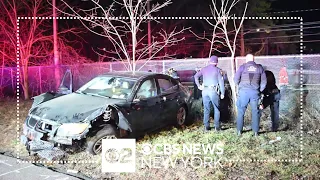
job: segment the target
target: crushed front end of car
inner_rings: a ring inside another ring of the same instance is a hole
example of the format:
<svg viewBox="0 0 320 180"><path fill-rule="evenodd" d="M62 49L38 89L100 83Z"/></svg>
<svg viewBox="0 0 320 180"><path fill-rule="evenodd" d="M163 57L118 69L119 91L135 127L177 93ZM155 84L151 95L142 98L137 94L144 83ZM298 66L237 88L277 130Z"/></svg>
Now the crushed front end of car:
<svg viewBox="0 0 320 180"><path fill-rule="evenodd" d="M52 161L58 160L64 158L67 154L65 150L66 149L78 152L86 149L87 138L92 137L106 125L110 124L122 131L120 132L131 131L130 125L119 109L114 105L107 104L94 109L86 113L83 108L83 113L77 113L67 116L63 116L57 111L53 118L45 118L46 116L50 116L50 111L48 107L39 108L39 106L33 106L30 110L28 115L23 125L23 133L21 137L21 141L26 147L30 155L34 155L36 154L42 158ZM115 122L115 115L116 114L117 119ZM122 133L121 136L125 136Z"/></svg>
<svg viewBox="0 0 320 180"><path fill-rule="evenodd" d="M77 143L80 143L83 138L85 138L91 126L89 122L83 123L59 123L49 120L41 119L34 115L29 115L25 121L23 125L23 134L21 137L21 141L26 147L30 155L37 154L41 157L51 161L54 160L58 160L66 156L66 153L59 146L73 146Z"/></svg>
<svg viewBox="0 0 320 180"><path fill-rule="evenodd" d="M99 105L89 110L86 106L75 108L78 110L72 112L62 105L54 102L49 105L47 104L43 106L42 105L57 98L47 98L47 101L37 101L42 97L40 96L35 98L34 104L33 104L23 125L23 133L21 137L21 141L26 147L30 155L37 155L50 161L61 159L67 155L63 149L66 147L81 149L88 134L92 129L92 124L98 117L103 115L106 111L105 105ZM68 95L59 98L69 98L78 95ZM42 95L46 97L48 95L44 94ZM63 108L59 110L57 107Z"/></svg>

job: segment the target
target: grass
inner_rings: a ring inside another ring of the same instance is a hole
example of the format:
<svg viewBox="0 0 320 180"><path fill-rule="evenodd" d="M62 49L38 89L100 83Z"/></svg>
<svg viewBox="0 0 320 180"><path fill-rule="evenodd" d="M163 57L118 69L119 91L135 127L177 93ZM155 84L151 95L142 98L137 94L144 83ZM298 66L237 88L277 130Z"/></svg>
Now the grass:
<svg viewBox="0 0 320 180"><path fill-rule="evenodd" d="M143 142L156 144L167 143L169 142L173 144L178 143L214 143L221 140L224 144L224 154L225 160L236 159L248 159L270 160L274 159L283 160L290 160L299 159L300 151L299 135L294 131L290 131L265 134L257 138L252 137L250 133L245 134L239 138L235 136L234 129L229 129L217 134L215 132L203 134L200 127L192 130L192 126L182 130L178 130L174 129L164 134L155 135L144 139L141 143ZM236 177L247 177L251 179L264 179L270 176L276 177L280 179L291 179L302 176L310 177L314 177L315 180L319 173L319 154L317 151L318 143L317 136L306 136L304 139L304 148L303 152L304 158L303 162L254 162L250 163L246 162L233 162L225 161L223 169L201 169L195 170L199 177L205 177L208 179L222 179ZM279 135L283 139L279 142L271 145L260 146ZM189 172L182 172L187 178Z"/></svg>
<svg viewBox="0 0 320 180"><path fill-rule="evenodd" d="M261 120L262 130L267 132L262 134L258 138L253 137L251 131L245 132L241 137L237 137L235 133L235 124L229 122L222 124L226 129L218 133L214 132L204 133L201 121L185 127L181 129L173 128L165 130L155 134L148 135L137 142L137 151L141 150L144 143L157 144L164 144L203 143L216 143L218 142L223 144L223 152L221 164L223 168L201 168L195 169L190 166L184 167L183 163L176 164L176 168L140 168L138 162L138 167L136 173L108 173L102 174L100 164L101 160L100 156L91 156L84 152L69 155L66 160L73 161L96 161L100 163L85 163L57 164L47 165L66 170L69 169L76 170L94 179L98 179L114 177L116 179L238 179L318 179L320 171L319 135L319 111L309 108L303 114L305 130L303 128L303 162L286 162L285 160L300 160L300 128L299 124L293 125L289 129L277 132L268 132L270 126L270 121L268 117L268 111L266 110ZM31 160L27 153L22 145L17 145L17 128L16 101L11 100L1 101L0 112L0 128L3 133L2 140L0 142L0 151L15 156L18 147L19 148L22 159ZM24 101L20 103L20 129L24 120L31 105L32 101ZM282 128L293 121L289 116L281 116ZM170 157L187 158L191 156L180 153ZM277 137L281 137L280 141L273 144L265 144ZM237 161L245 159L257 159L261 161L245 162ZM248 114L246 120L247 125L250 123ZM195 108L199 108L202 103L198 103ZM205 155L214 158L218 155ZM271 159L282 160L272 162ZM138 159L142 157L138 152ZM150 157L156 157L153 153Z"/></svg>

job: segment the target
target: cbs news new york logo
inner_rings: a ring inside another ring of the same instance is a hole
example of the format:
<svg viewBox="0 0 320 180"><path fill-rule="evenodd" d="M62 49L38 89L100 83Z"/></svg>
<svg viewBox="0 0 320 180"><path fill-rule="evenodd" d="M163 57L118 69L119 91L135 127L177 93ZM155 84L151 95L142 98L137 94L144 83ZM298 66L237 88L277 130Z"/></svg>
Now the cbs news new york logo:
<svg viewBox="0 0 320 180"><path fill-rule="evenodd" d="M102 172L135 172L136 166L136 140L134 139L103 139L102 142Z"/></svg>
<svg viewBox="0 0 320 180"><path fill-rule="evenodd" d="M198 168L201 167L205 168L208 166L211 168L222 168L221 162L221 157L224 153L224 143L220 142L204 144L197 143L195 144L154 144L155 145L147 144L143 144L140 152L145 156L139 157L141 167L162 168L160 167L166 168L170 167L174 168L179 162L183 162L184 166L186 167L190 166L194 168ZM102 139L102 172L135 172L136 168L136 139ZM169 155L178 154L181 153L188 156L186 158L172 157L170 156L165 158L147 157L151 154L162 155ZM203 157L199 157L198 155L204 155Z"/></svg>

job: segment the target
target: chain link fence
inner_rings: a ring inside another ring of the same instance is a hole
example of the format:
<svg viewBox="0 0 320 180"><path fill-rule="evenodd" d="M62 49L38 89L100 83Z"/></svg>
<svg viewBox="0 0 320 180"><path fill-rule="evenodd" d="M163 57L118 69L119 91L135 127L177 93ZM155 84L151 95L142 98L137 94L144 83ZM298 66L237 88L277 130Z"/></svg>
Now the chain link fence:
<svg viewBox="0 0 320 180"><path fill-rule="evenodd" d="M300 84L300 62L302 58L304 79L303 80L304 84L311 89L318 89L320 80L320 54L316 54L314 55L304 55L302 56L298 55L276 56L256 56L255 58L257 63L261 64L268 70L273 72L276 78L277 84L279 84L279 72L283 66L287 67L289 80L289 84ZM112 71L127 71L129 66L128 63L120 62L101 62L96 63L77 65L64 65L60 67L60 73L62 78L67 69L70 69L73 75L73 87L75 91L77 89L96 76L102 74ZM31 96L35 96L48 91L55 91L56 84L55 83L54 74L55 66L32 66L28 68L29 92ZM146 71L150 70L154 72L165 73L171 67L177 70L194 70L206 66L208 58L200 58L198 59L187 59L167 60L163 60L143 62L137 62L136 70L142 71ZM13 68L0 68L1 77L0 80L0 97L15 97L16 93L16 68L12 67ZM230 57L219 58L219 62L218 66L226 73L229 80L230 80L232 73ZM236 57L236 69L242 64L245 63L245 57Z"/></svg>

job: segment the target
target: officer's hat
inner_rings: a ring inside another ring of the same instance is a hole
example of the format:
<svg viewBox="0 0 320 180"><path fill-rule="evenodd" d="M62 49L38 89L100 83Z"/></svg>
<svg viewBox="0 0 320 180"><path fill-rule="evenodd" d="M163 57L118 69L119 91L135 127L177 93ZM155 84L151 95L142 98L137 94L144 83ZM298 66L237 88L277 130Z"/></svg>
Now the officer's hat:
<svg viewBox="0 0 320 180"><path fill-rule="evenodd" d="M218 57L216 56L211 56L209 62L210 63L214 64L218 64Z"/></svg>

